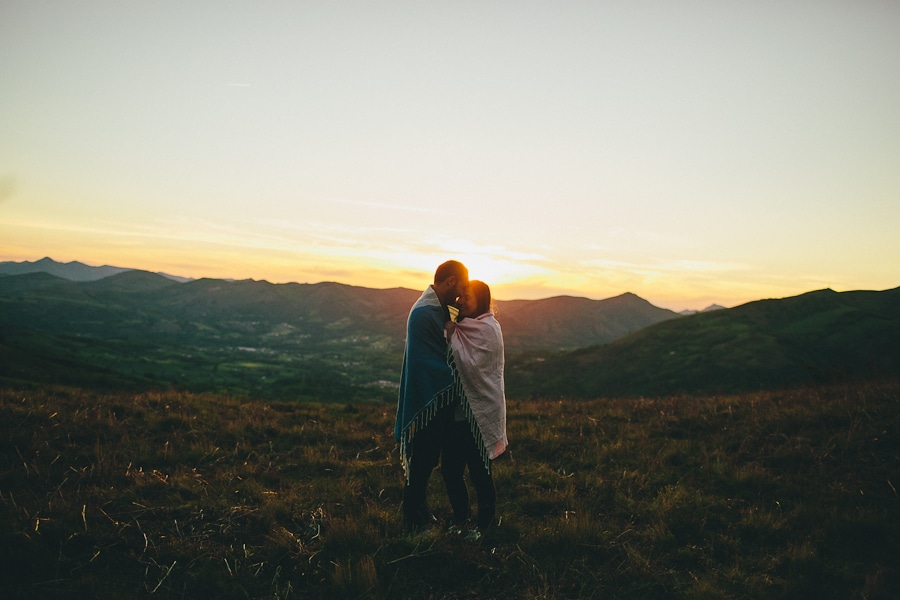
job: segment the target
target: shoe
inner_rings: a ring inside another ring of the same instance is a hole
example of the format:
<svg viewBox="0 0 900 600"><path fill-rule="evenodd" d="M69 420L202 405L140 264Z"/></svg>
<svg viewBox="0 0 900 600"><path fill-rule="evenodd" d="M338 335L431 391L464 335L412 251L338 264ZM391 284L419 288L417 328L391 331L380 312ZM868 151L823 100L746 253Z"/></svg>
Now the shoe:
<svg viewBox="0 0 900 600"><path fill-rule="evenodd" d="M407 531L414 532L428 528L431 528L439 524L437 517L430 513L411 515L404 518L404 525Z"/></svg>

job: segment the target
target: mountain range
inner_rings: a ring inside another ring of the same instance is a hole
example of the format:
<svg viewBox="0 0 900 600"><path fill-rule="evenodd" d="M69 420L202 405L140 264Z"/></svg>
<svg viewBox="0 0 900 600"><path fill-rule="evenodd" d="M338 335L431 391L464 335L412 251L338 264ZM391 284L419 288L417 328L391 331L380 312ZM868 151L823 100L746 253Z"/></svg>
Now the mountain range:
<svg viewBox="0 0 900 600"><path fill-rule="evenodd" d="M15 287L33 288L48 301L59 294L84 299L109 292L121 295L114 302L122 302L122 310L128 312L136 310L126 299L131 293L140 292L144 301L167 303L166 317L158 317L147 332L148 324L128 323L150 334L161 328L171 334L180 335L191 331L191 316L203 307L204 313L231 322L251 320L258 323L279 322L291 323L295 319L303 319L304 335L322 335L322 323L332 323L329 333L345 318L345 326L366 333L387 335L398 344L397 332L403 333L406 314L421 292L414 290L379 290L332 283L306 284L271 284L264 281L194 280L158 273L160 277L190 284L179 288L145 271L108 266L91 267L79 262L61 263L45 258L34 262L0 262L0 275L36 274L34 278L5 282L2 289L11 290ZM626 293L606 300L561 296L539 300L495 301L495 309L503 325L506 348L511 354L524 350L547 349L563 350L607 343L649 325L679 316L675 312L657 307L633 294ZM40 329L55 333L77 333L89 325L70 315L65 324L51 314L32 314L28 318L40 323ZM72 282L104 282L91 285L70 287L65 283L39 278L37 274L48 274ZM95 308L86 310L96 323L104 319ZM114 328L119 321L112 319L108 323ZM190 312L179 314L179 306Z"/></svg>
<svg viewBox="0 0 900 600"><path fill-rule="evenodd" d="M48 257L35 261L26 261L20 262L6 261L0 262L0 275L18 275L32 273L47 273L65 279L73 281L95 281L134 269L106 265L98 267L90 266L78 261L73 261L66 263L60 263ZM192 279L159 272L158 275L180 282L192 281Z"/></svg>
<svg viewBox="0 0 900 600"><path fill-rule="evenodd" d="M110 387L170 387L270 397L330 400L393 398L402 354L406 314L421 291L401 288L379 290L334 283L292 284L211 279L185 280L138 270L57 263L47 258L33 263L0 263L0 381L61 383ZM899 291L839 293L825 290L791 298L755 302L731 309L707 310L684 317L628 293L604 300L568 297L496 302L496 313L503 329L507 353L507 390L513 396L587 397L747 390L831 380L897 375L900 363Z"/></svg>
<svg viewBox="0 0 900 600"><path fill-rule="evenodd" d="M142 336L151 339L161 336L188 341L200 336L214 335L242 340L248 344L278 328L290 327L301 337L318 342L332 341L336 333L390 338L394 350L402 350L406 314L422 291L401 288L373 289L328 282L313 284L272 284L264 281L203 279L179 283L163 276L139 270L123 270L100 279L68 280L42 272L0 278L0 295L18 300L7 307L8 321L24 324L49 333L105 337ZM605 343L652 324L679 316L674 312L656 307L635 295L628 293L604 301L564 296L532 301L495 301L495 310L501 316L507 350L513 353L530 349L564 350Z"/></svg>
<svg viewBox="0 0 900 600"><path fill-rule="evenodd" d="M683 310L679 312L680 315L685 316L695 314L699 312L707 312L724 309L726 307L716 304L712 304L701 310Z"/></svg>
<svg viewBox="0 0 900 600"><path fill-rule="evenodd" d="M55 380L74 383L86 378L99 385L137 387L172 385L194 390L216 389L245 394L331 398L393 395L403 351L406 315L422 291L407 289L372 289L327 282L315 284L272 284L265 281L202 279L180 283L155 273L126 269L98 279L74 264L64 265L83 280L74 281L36 270L31 262L32 272L0 276L0 376L13 380ZM537 301L497 302L497 313L503 327L507 352L510 357L529 350L562 351L611 341L655 323L679 317L630 293L606 300L560 297ZM45 261L58 273L67 271Z"/></svg>
<svg viewBox="0 0 900 600"><path fill-rule="evenodd" d="M836 292L828 288L785 299L755 301L731 309L700 313L648 327L612 343L518 361L508 375L512 393L518 396L551 396L591 398L620 395L654 396L684 393L732 393L834 382L847 382L900 377L900 288L879 292L870 291Z"/></svg>

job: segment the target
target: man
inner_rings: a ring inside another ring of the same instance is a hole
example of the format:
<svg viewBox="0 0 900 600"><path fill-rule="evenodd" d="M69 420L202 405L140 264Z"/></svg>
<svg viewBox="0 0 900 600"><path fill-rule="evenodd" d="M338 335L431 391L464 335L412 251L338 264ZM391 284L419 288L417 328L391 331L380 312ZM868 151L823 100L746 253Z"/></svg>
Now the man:
<svg viewBox="0 0 900 600"><path fill-rule="evenodd" d="M447 261L439 266L435 272L433 284L428 287L411 309L408 317L406 343L402 367L395 434L395 439L400 443L401 459L406 478L403 500L403 517L407 528L417 528L434 520L427 507L426 496L428 480L439 459L441 447L459 400L459 391L455 390L453 373L449 363L448 345L444 333L445 323L450 320L449 306L455 303L468 284L468 269L459 261Z"/></svg>

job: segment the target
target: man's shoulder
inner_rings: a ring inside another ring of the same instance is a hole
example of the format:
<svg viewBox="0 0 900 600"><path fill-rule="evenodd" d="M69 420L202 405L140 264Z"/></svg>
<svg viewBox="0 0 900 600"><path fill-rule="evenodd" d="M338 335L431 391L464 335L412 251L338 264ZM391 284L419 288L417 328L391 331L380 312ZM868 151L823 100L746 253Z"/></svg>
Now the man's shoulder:
<svg viewBox="0 0 900 600"><path fill-rule="evenodd" d="M411 309L409 317L412 322L412 320L429 319L438 319L443 322L444 313L443 308L439 305L422 304L415 306Z"/></svg>

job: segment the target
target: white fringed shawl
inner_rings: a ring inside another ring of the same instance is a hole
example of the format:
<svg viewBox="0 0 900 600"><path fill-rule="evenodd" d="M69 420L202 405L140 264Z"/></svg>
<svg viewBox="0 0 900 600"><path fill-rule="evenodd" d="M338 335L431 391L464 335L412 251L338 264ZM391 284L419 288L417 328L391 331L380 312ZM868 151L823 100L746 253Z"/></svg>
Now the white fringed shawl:
<svg viewBox="0 0 900 600"><path fill-rule="evenodd" d="M508 445L506 430L506 406L504 384L504 348L501 328L492 310L477 317L463 319L457 323L455 332L451 339L451 345L456 366L471 412L479 431L487 457L492 460L504 452Z"/></svg>

